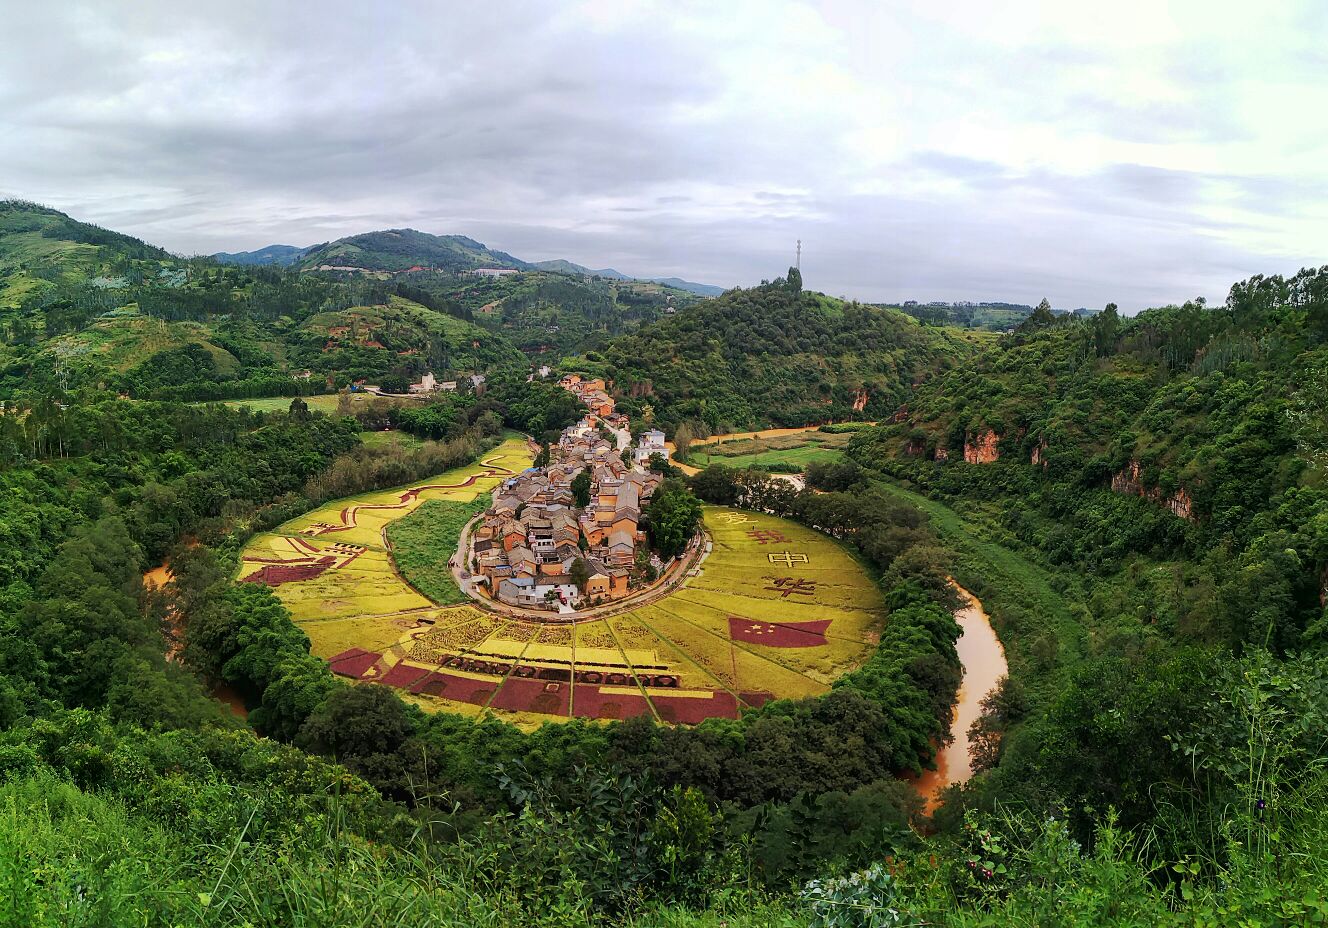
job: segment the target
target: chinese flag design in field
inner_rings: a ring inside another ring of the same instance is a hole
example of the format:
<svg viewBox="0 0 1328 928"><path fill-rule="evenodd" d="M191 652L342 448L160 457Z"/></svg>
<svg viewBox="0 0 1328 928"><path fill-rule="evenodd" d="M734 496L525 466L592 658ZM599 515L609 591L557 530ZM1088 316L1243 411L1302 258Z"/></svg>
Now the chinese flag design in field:
<svg viewBox="0 0 1328 928"><path fill-rule="evenodd" d="M731 615L729 621L731 640L774 647L795 648L820 646L827 644L825 632L832 620L822 620L798 622L764 622Z"/></svg>

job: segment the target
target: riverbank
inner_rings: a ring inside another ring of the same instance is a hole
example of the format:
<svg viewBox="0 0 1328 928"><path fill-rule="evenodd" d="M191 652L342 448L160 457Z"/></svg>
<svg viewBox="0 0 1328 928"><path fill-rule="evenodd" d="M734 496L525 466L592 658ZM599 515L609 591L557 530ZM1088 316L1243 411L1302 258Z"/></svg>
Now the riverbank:
<svg viewBox="0 0 1328 928"><path fill-rule="evenodd" d="M966 782L972 775L969 728L982 714L982 699L994 689L1000 679L1008 670L1004 649L981 602L970 591L954 583L964 605L954 615L963 633L956 644L963 675L951 721L952 741L937 753L935 770L926 771L914 784L924 799L926 812L933 811L944 789L953 784Z"/></svg>
<svg viewBox="0 0 1328 928"><path fill-rule="evenodd" d="M166 657L168 661L178 662L183 648L184 628L177 610L168 608L164 617L169 629L167 640ZM235 717L247 719L248 709L240 695L229 684L222 682L210 689L210 695L227 706ZM160 591L175 579L167 561L145 572L142 576L144 588L150 592Z"/></svg>

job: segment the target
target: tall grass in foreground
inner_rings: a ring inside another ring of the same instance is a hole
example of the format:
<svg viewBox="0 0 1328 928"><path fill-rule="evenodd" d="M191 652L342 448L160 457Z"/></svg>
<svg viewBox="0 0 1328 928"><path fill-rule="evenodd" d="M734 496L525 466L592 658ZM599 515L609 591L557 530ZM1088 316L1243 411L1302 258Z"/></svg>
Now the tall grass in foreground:
<svg viewBox="0 0 1328 928"><path fill-rule="evenodd" d="M483 872L489 862L482 847L438 857L423 842L406 851L369 843L341 831L335 820L315 820L302 839L277 847L249 843L246 828L224 846L191 847L180 844L168 830L128 814L122 805L45 774L0 785L0 928L101 928L271 926L306 928L420 928L427 926L555 926L600 924L583 897L572 884L558 901L539 912L530 911ZM752 928L806 923L785 910L744 897L700 915L667 907L612 922L617 925Z"/></svg>
<svg viewBox="0 0 1328 928"><path fill-rule="evenodd" d="M130 814L120 804L45 774L0 785L0 928L242 928L391 928L614 925L629 928L788 928L795 926L947 926L1308 925L1328 922L1325 863L1314 856L1328 838L1328 814L1321 808L1283 809L1280 833L1270 838L1286 858L1273 868L1261 844L1249 849L1232 844L1217 874L1204 879L1188 861L1160 862L1147 838L1125 834L1105 819L1090 847L1080 847L1060 820L998 816L972 825L955 845L889 864L891 914L887 920L862 921L854 907L815 914L794 897L774 901L744 892L714 896L707 909L644 905L630 914L610 918L594 913L584 887L571 880L535 908L519 899L512 882L494 878L492 850L483 844L432 850L422 842L404 850L373 844L342 832L334 818L311 820L307 831L277 847L249 842L250 823L224 845L193 847L181 844L169 830Z"/></svg>

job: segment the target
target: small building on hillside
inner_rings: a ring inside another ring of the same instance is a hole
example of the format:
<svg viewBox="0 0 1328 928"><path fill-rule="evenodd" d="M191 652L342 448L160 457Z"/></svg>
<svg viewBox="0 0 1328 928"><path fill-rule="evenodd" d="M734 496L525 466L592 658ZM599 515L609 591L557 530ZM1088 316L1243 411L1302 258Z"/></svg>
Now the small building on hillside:
<svg viewBox="0 0 1328 928"><path fill-rule="evenodd" d="M653 455L658 454L666 460L670 459L670 451L666 445L665 433L657 429L651 429L641 435L638 446L633 453L633 459L635 463L644 465Z"/></svg>
<svg viewBox="0 0 1328 928"><path fill-rule="evenodd" d="M409 385L409 392L413 394L422 394L436 391L439 387L434 374L430 372L426 372L421 378L420 382Z"/></svg>

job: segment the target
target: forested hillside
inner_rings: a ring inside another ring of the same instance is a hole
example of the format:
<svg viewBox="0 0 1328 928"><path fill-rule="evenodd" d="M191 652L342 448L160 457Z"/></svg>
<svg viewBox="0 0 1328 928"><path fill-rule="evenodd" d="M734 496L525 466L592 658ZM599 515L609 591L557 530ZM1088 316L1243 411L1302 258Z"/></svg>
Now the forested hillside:
<svg viewBox="0 0 1328 928"><path fill-rule="evenodd" d="M1003 629L1032 699L1016 714L994 712L988 722L1005 739L993 774L972 786L970 801L1040 803L1057 796L1114 808L1129 827L1161 828L1170 855L1194 845L1196 829L1223 827L1219 796L1258 815L1275 801L1303 814L1305 793L1276 781L1294 769L1315 771L1300 785L1311 793L1324 787L1313 745L1328 731L1322 702L1328 578L1328 401L1328 274L1328 268L1237 283L1221 308L1194 303L1121 317L1113 306L1087 320L1035 315L972 364L922 385L910 401L906 418L855 435L850 452L858 463L955 508L969 533L992 539L1041 563L1071 600L1080 636L1016 607ZM1238 795L1214 788L1213 743L1257 734L1249 726L1268 724L1273 705L1297 720L1277 741L1279 773L1255 774ZM1303 685L1307 702L1292 710ZM1241 702L1267 699L1267 709Z"/></svg>
<svg viewBox="0 0 1328 928"><path fill-rule="evenodd" d="M616 394L626 398L628 410L650 404L659 420L669 426L692 419L715 431L889 417L908 397L916 384L963 361L977 347L954 330L926 327L897 311L849 303L802 290L797 272L791 268L791 280L737 290L697 305L640 332L622 337L573 364L611 380Z"/></svg>
<svg viewBox="0 0 1328 928"><path fill-rule="evenodd" d="M350 279L267 266L220 265L209 259L180 259L131 238L79 223L53 210L12 202L0 205L0 399L92 387L142 398L200 400L263 396L294 396L333 390L360 379L400 386L431 370L443 381L527 363L502 332L468 323L466 307L394 281L357 277Z"/></svg>
<svg viewBox="0 0 1328 928"><path fill-rule="evenodd" d="M971 366L923 384L909 403L907 418L856 438L856 458L910 477L917 485L956 498L1018 497L1021 510L1000 513L1001 526L1057 563L1071 565L1091 575L1111 575L1155 561L1193 561L1209 583L1148 572L1154 595L1146 620L1194 639L1297 650L1317 643L1328 554L1322 461L1328 429L1328 349L1328 272L1307 271L1291 279L1256 278L1234 287L1224 308L1191 304L1122 317L1112 307L1088 320L1034 318ZM1248 599L1254 576L1258 602Z"/></svg>
<svg viewBox="0 0 1328 928"><path fill-rule="evenodd" d="M527 271L520 274L495 278L421 272L409 273L404 284L412 294L425 293L449 310L509 339L537 363L556 364L561 358L595 348L613 337L660 320L701 299L693 293L655 283L540 271Z"/></svg>
<svg viewBox="0 0 1328 928"><path fill-rule="evenodd" d="M28 295L62 283L83 283L100 275L105 279L141 274L154 263L170 258L166 252L132 237L74 220L62 213L34 203L16 200L0 200L0 310L16 305Z"/></svg>
<svg viewBox="0 0 1328 928"><path fill-rule="evenodd" d="M0 202L0 396L93 386L137 397L205 399L303 395L337 389L359 380L401 388L428 370L444 381L535 363L551 363L658 320L699 299L696 295L654 283L608 280L533 270L503 279L466 274L475 266L526 267L463 237L440 237L408 232L368 234L322 247L302 266L176 258L138 240L75 221L56 211L21 202ZM308 270L337 261L372 272Z"/></svg>
<svg viewBox="0 0 1328 928"><path fill-rule="evenodd" d="M479 268L528 268L526 263L506 253L491 250L481 243L462 235L439 236L410 229L393 229L356 235L312 247L297 259L298 266L305 269L336 269L355 268L367 271L404 271L416 266L443 271L458 271Z"/></svg>

